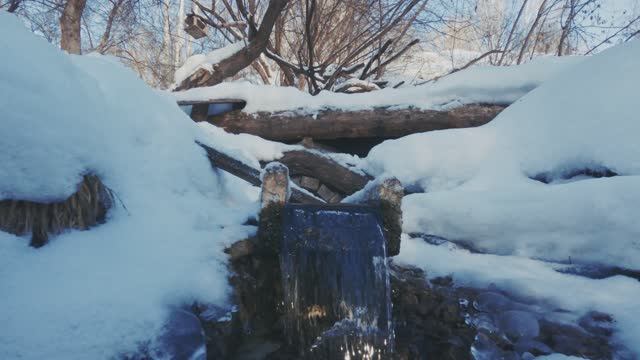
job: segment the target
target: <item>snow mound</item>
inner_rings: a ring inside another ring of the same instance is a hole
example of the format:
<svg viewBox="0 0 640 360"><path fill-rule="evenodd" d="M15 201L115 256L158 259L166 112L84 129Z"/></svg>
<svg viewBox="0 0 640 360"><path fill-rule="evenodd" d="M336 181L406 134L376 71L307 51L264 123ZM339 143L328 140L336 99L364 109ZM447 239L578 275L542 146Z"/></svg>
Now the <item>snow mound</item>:
<svg viewBox="0 0 640 360"><path fill-rule="evenodd" d="M388 141L372 149L366 160L366 168L375 174L395 175L406 185L424 189L427 193L409 196L405 204L407 218L405 230L413 232L422 232L469 243L478 248L495 253L512 254L556 260L606 264L638 269L640 224L632 218L638 211L640 177L630 175L640 175L640 145L635 137L640 128L635 101L640 75L635 59L640 58L640 41L633 41L608 50L577 65L549 81L506 109L489 124L476 128L450 130L411 135L397 140ZM593 174L597 172L627 176L597 179L582 175L548 184L533 180L543 178L559 179L568 174Z"/></svg>
<svg viewBox="0 0 640 360"><path fill-rule="evenodd" d="M366 110L384 106L405 107L414 107L422 109L445 109L471 103L510 104L563 70L584 60L580 57L566 57L562 58L544 57L519 66L505 67L478 66L446 76L435 82L424 85L395 89L391 88L365 93L352 94L348 95L326 91L314 96L293 87L282 87L267 85L254 85L247 82L225 82L212 87L196 88L173 93L177 100L190 101L229 98L246 100L247 104L243 111L250 113L265 111L296 111L306 113L314 113L327 108L350 110Z"/></svg>
<svg viewBox="0 0 640 360"><path fill-rule="evenodd" d="M70 231L54 238L47 246L37 250L29 247L27 240L0 231L0 359L102 359L114 357L157 335L165 319L168 308L198 301L223 305L228 295L223 245L249 235L253 230L240 224L255 210L257 194L249 187L212 170L203 150L194 140L207 136L176 105L174 99L151 89L115 59L95 56L68 56L32 34L12 15L0 11L0 33L11 35L0 37L3 65L0 70L0 199L26 199L46 202L65 198L74 192L84 173L96 173L117 196L116 206L110 210L107 223L88 231Z"/></svg>
<svg viewBox="0 0 640 360"><path fill-rule="evenodd" d="M539 260L640 269L640 225L636 219L640 206L640 143L636 140L640 127L636 100L640 74L636 59L640 58L640 41L636 40L609 49L559 74L511 105L489 124L476 128L447 130L411 135L400 139L387 141L372 149L362 166L378 176L397 176L406 187L426 191L407 196L403 203L404 231L444 238L490 254L475 254L451 245L430 245L421 239L404 237L398 261L423 267L431 277L453 274L456 282L482 288L489 286L541 300L578 314L593 310L611 313L617 321L614 337L637 355L640 351L640 309L637 305L640 282L620 275L598 280L556 272L554 265ZM566 357L554 355L546 358L561 359Z"/></svg>

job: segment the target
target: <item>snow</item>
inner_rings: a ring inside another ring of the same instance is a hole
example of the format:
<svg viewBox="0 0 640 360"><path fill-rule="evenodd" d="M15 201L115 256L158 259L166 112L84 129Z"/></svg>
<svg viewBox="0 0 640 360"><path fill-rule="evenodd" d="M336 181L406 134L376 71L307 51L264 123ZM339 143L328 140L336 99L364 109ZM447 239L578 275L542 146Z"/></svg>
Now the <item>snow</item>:
<svg viewBox="0 0 640 360"><path fill-rule="evenodd" d="M29 238L0 233L0 359L104 359L129 351L158 335L170 308L198 301L226 306L228 291L223 247L231 242L251 235L255 228L240 225L256 210L257 190L238 181L213 171L202 148L194 141L207 136L165 94L151 90L131 71L118 64L118 60L96 56L69 56L32 34L12 15L0 12L0 33L12 35L0 37L0 51L3 65L0 69L0 164L0 199L27 199L47 202L64 198L73 193L84 172L96 173L117 196L116 205L109 212L107 223L86 231L70 231L53 238L49 244L38 250L28 247Z"/></svg>
<svg viewBox="0 0 640 360"><path fill-rule="evenodd" d="M115 357L161 335L168 316L176 307L198 301L226 307L228 294L223 247L253 234L255 228L241 225L257 208L258 189L211 168L200 141L258 168L260 161L272 161L301 146L276 143L245 134L233 135L206 123L195 124L175 105L176 100L203 100L213 98L236 98L248 100L245 112L276 111L313 113L328 108L359 110L382 106L446 109L468 103L514 103L490 123L482 127L431 132L388 141L374 148L365 160L342 155L326 155L376 175L369 187L390 176L398 177L406 187L426 191L404 197L404 233L424 233L462 243L487 254L473 253L444 241L440 247L403 234L401 253L394 260L424 268L430 278L453 274L456 284L487 288L491 286L569 310L576 318L591 309L610 313L616 318L615 339L640 354L640 282L621 275L598 280L557 272L558 264L545 261L598 264L638 269L640 226L635 219L640 202L640 144L636 139L639 127L635 97L640 78L636 59L640 58L640 39L587 58L541 58L520 66L498 68L479 65L421 86L350 95L324 92L314 97L300 90L236 82L171 94L151 90L131 72L109 57L66 55L30 33L11 15L0 12L0 31L11 35L0 38L3 65L0 69L0 198L50 202L68 198L86 173L95 173L119 196L105 223L88 231L67 231L39 250L28 247L28 238L0 233L0 359L95 359ZM210 54L190 58L176 76L176 80L232 54L241 45L235 44ZM613 178L561 177L583 169L608 169L620 175ZM514 325L515 333L536 333L535 326L526 321ZM532 179L542 174L554 180L548 185ZM571 359L557 354L539 359ZM523 320L517 313L505 323Z"/></svg>
<svg viewBox="0 0 640 360"><path fill-rule="evenodd" d="M621 176L608 179L592 179L560 185L548 185L533 183L517 187L486 190L467 190L461 189L408 195L404 200L404 231L411 233L423 232L470 244L477 250L501 254L512 254L565 262L598 263L637 269L640 256L640 229L636 216L640 202L640 176Z"/></svg>
<svg viewBox="0 0 640 360"><path fill-rule="evenodd" d="M242 41L233 43L226 46L212 51L206 54L199 54L193 55L186 59L183 65L177 69L174 75L174 86L178 85L199 69L204 69L211 72L213 70L213 66L223 60L238 52L244 48L246 44Z"/></svg>
<svg viewBox="0 0 640 360"><path fill-rule="evenodd" d="M226 82L210 87L196 88L173 93L177 100L188 101L229 98L246 100L248 105L242 111L249 113L265 111L295 111L305 113L314 113L327 108L351 110L367 110L376 107L414 107L422 109L445 109L471 103L483 103L510 104L562 71L583 61L582 57L543 57L519 66L505 67L478 66L446 76L437 81L420 86L395 89L387 88L377 91L347 95L326 91L314 96L293 87L282 87L267 85L255 85L248 82Z"/></svg>
<svg viewBox="0 0 640 360"><path fill-rule="evenodd" d="M640 209L640 146L636 137L640 129L637 113L637 91L640 75L636 59L640 58L640 41L636 40L609 49L560 73L511 105L489 124L477 128L445 130L413 135L385 142L374 148L364 160L363 168L379 177L396 176L408 187L425 191L404 197L404 233L422 233L450 240L487 254L472 253L448 242L434 245L404 235L398 261L422 267L430 278L453 274L456 284L483 288L489 286L568 310L576 316L595 310L612 314L616 321L615 339L636 354L640 353L640 307L636 304L640 291L640 282L629 277L615 276L599 280L557 272L558 265L547 261L580 264L592 264L639 269L640 247L640 225L635 218ZM620 176L602 178L584 176L562 179L566 175L586 169L608 169ZM532 179L542 174L554 181L547 184ZM546 359L563 359L567 357L554 355Z"/></svg>
<svg viewBox="0 0 640 360"><path fill-rule="evenodd" d="M288 145L272 141L266 140L256 136L248 134L231 134L226 132L220 128L205 122L201 122L197 125L203 130L198 136L198 140L202 143L213 147L255 168L260 168L260 161L268 162L281 158L286 151L299 150L304 148L300 145Z"/></svg>
<svg viewBox="0 0 640 360"><path fill-rule="evenodd" d="M494 287L511 293L528 296L529 300L550 303L560 308L573 311L576 317L591 310L607 312L615 316L617 328L622 331L615 333L614 337L625 344L636 353L640 353L640 324L637 320L640 316L640 308L637 304L637 300L640 295L640 282L630 278L618 276L600 280L595 280L573 275L556 272L551 264L518 256L502 256L490 254L476 254L455 247L430 245L418 238L410 238L404 234L402 240L401 251L394 261L406 264L412 264L423 268L431 278L453 274L456 285L484 288Z"/></svg>
<svg viewBox="0 0 640 360"><path fill-rule="evenodd" d="M483 127L440 131L411 135L397 140L387 141L372 149L363 166L374 175L397 176L404 185L425 189L426 193L409 196L405 201L406 218L405 231L422 232L468 243L482 250L502 254L513 254L562 261L572 261L638 268L640 225L632 218L639 205L640 145L635 138L640 126L637 120L636 96L640 75L634 60L640 56L640 41L634 41L606 51L583 62L552 79L503 111L496 119ZM543 173L558 177L564 174L583 169L597 169L605 167L623 176L599 179L585 179L547 185L529 178Z"/></svg>

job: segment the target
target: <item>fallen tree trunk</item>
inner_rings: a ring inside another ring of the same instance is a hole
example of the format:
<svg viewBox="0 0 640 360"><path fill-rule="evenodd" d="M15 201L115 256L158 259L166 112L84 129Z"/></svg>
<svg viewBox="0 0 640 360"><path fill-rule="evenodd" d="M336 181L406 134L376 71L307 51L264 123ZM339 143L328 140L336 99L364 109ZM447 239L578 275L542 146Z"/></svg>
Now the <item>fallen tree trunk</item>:
<svg viewBox="0 0 640 360"><path fill-rule="evenodd" d="M289 112L268 113L264 112L253 114L238 111L234 111L206 118L207 122L222 128L231 133L246 133L256 135L273 141L294 141L308 137L318 140L349 138L396 138L416 133L453 128L475 127L488 123L506 107L505 105L472 104L459 107L448 111L430 110L423 110L412 108L395 110L384 108L360 111L328 110L320 111L316 116L308 114L293 114ZM199 121L201 117L193 120Z"/></svg>
<svg viewBox="0 0 640 360"><path fill-rule="evenodd" d="M260 178L260 171L240 161L201 143L198 143L206 152L212 166L227 172L255 186L261 186L262 182ZM321 204L325 202L300 190L295 188L291 188L291 201L294 202L310 204Z"/></svg>

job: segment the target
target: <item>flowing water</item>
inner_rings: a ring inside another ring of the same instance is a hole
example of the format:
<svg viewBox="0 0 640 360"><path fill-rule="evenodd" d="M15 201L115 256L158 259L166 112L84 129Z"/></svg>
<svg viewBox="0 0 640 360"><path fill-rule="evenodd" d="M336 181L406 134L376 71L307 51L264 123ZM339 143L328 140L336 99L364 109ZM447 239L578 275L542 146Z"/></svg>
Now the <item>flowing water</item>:
<svg viewBox="0 0 640 360"><path fill-rule="evenodd" d="M286 332L290 345L297 348L303 358L324 359L386 359L393 349L393 335L388 262L386 256L385 241L378 213L372 207L348 205L328 206L290 205L285 206L283 221L283 239L280 259L282 272L286 315Z"/></svg>

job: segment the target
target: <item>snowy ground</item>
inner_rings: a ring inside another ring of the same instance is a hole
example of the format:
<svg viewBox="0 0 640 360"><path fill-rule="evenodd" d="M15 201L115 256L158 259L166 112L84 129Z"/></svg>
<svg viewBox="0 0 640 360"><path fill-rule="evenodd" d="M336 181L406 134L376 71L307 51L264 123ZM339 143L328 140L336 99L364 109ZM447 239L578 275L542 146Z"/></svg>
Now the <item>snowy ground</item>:
<svg viewBox="0 0 640 360"><path fill-rule="evenodd" d="M226 134L207 135L176 107L172 98L152 90L116 60L94 56L68 56L31 33L12 16L0 11L0 33L12 35L0 37L0 135L0 199L11 198L50 201L66 198L80 181L83 173L94 172L118 195L116 206L110 211L107 223L87 231L71 231L54 238L50 244L38 250L28 247L29 240L0 231L0 359L105 359L124 351L134 350L142 342L151 340L164 321L167 309L197 300L223 305L227 299L226 257L222 251L224 245L244 237L253 230L241 225L248 216L255 213L256 190L227 176L215 173L195 140L216 141Z"/></svg>
<svg viewBox="0 0 640 360"><path fill-rule="evenodd" d="M196 301L225 305L227 294L224 245L247 236L252 230L241 223L256 210L257 189L212 169L197 141L204 142L256 166L259 160L277 159L288 146L245 135L231 135L210 125L196 125L179 110L172 95L152 90L114 60L96 56L67 56L32 34L10 15L0 12L0 31L11 35L0 38L0 134L0 200L10 198L50 201L67 198L86 171L95 173L118 195L119 203L110 211L108 222L87 232L72 231L59 236L38 251L27 246L29 240L0 232L0 359L101 359L132 349L153 337L165 319L167 309ZM419 232L447 238L488 253L479 255L456 247L430 245L405 235L397 261L420 266L431 276L452 274L457 283L481 287L491 285L580 313L593 309L614 314L619 330L615 338L640 355L640 282L621 276L598 280L556 272L548 260L640 268L640 225L635 220L640 204L640 146L636 139L640 127L635 100L640 79L640 41L634 41L588 59L543 59L510 70L478 67L424 86L348 96L324 93L316 97L294 90L235 83L177 94L179 98L235 97L250 100L245 111L284 111L302 108L310 113L326 107L361 109L387 105L444 108L468 102L516 102L491 123L479 128L451 130L414 135L380 144L361 163L361 168L379 176L397 176L405 185L425 191L404 198L405 233ZM577 170L606 168L620 176L595 180L584 176L562 179ZM551 184L531 180L544 174Z"/></svg>
<svg viewBox="0 0 640 360"><path fill-rule="evenodd" d="M554 272L552 265L539 260L640 269L640 225L636 219L640 209L640 144L636 139L640 128L636 99L640 75L636 59L640 58L640 40L610 49L571 68L545 83L509 107L490 123L479 128L447 130L413 135L383 143L372 150L365 161L365 169L380 176L395 175L406 185L425 192L407 196L403 202L405 232L427 234L451 240L490 254L474 254L456 247L429 245L419 239L404 239L398 260L424 268L432 276L452 274L458 283L481 287L492 283L504 290L547 301L580 314L590 310L609 312L615 316L619 331L615 336L634 352L640 355L640 308L638 301L640 281L620 276L598 280ZM588 176L567 177L586 169L601 171L607 169L620 176L596 179ZM543 177L548 184L531 179Z"/></svg>

